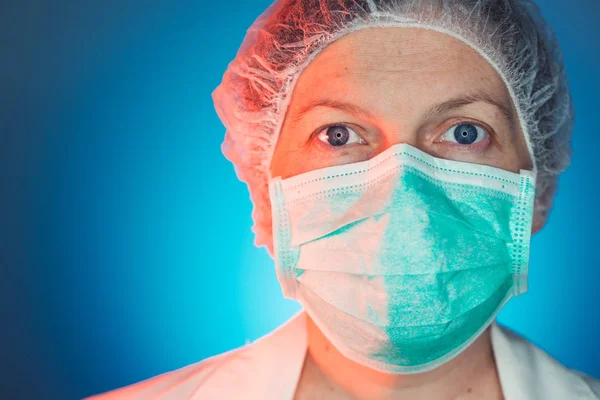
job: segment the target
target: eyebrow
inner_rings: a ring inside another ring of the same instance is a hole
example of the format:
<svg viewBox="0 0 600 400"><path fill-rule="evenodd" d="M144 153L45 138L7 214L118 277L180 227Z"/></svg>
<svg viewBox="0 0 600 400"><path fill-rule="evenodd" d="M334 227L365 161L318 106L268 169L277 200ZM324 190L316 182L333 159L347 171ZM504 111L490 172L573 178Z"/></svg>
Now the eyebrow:
<svg viewBox="0 0 600 400"><path fill-rule="evenodd" d="M498 108L501 112L509 121L513 122L513 116L511 110L504 104L495 100L492 96L485 92L477 92L460 96L432 106L425 114L426 118L430 118L436 115L445 113L465 106L473 103L482 102L490 104ZM303 107L293 115L291 121L297 122L309 111L317 107L325 107L337 109L358 116L364 117L372 120L376 119L375 115L367 109L348 102L324 98L319 98Z"/></svg>
<svg viewBox="0 0 600 400"><path fill-rule="evenodd" d="M507 105L494 99L492 96L485 92L481 91L454 98L435 105L428 110L425 115L428 119L436 115L445 113L464 106L475 103L480 102L486 103L494 106L499 109L504 116L510 121L514 119L511 111Z"/></svg>
<svg viewBox="0 0 600 400"><path fill-rule="evenodd" d="M308 112L317 107L325 107L337 109L348 113L370 119L376 119L375 115L367 109L351 103L325 98L319 98L303 107L293 115L292 120L293 122L297 122Z"/></svg>

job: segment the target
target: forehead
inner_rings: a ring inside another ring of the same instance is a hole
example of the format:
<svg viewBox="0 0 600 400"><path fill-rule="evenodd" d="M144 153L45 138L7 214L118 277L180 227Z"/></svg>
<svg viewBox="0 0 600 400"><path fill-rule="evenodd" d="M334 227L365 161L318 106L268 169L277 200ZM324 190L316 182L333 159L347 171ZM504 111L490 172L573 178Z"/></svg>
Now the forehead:
<svg viewBox="0 0 600 400"><path fill-rule="evenodd" d="M479 54L465 43L446 34L425 29L397 28L368 28L346 35L324 49L307 67L299 78L293 94L289 109L290 113L317 98L327 96L342 100L351 100L368 107L374 113L414 111L440 101L473 92L484 92L502 103L510 104L509 96L503 81L494 68Z"/></svg>

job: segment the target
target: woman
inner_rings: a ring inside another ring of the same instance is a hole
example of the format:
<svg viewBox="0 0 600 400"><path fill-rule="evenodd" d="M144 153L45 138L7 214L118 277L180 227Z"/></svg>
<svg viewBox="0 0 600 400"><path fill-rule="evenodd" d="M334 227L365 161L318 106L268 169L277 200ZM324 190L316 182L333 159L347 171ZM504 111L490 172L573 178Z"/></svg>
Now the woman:
<svg viewBox="0 0 600 400"><path fill-rule="evenodd" d="M239 178L248 184L254 205L256 245L266 246L273 258L284 295L299 301L305 309L277 331L245 347L111 393L99 398L213 399L600 399L600 381L565 368L531 343L493 322L507 300L526 291L530 236L545 225L559 175L569 163L573 110L558 44L534 5L528 0L475 1L331 0L281 0L270 7L255 23L214 94L216 108L227 129L223 152L235 165Z"/></svg>

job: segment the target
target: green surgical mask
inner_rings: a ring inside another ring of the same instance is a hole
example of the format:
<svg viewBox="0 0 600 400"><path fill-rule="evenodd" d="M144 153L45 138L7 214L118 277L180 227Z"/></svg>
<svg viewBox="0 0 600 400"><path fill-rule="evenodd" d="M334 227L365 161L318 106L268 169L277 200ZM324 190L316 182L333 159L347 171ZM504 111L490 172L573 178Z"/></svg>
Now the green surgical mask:
<svg viewBox="0 0 600 400"><path fill-rule="evenodd" d="M526 291L535 180L533 172L523 171L517 174L491 167L435 158L406 144L391 147L368 161L320 169L283 180L276 178L269 182L273 217L274 244L277 273L285 296L299 301L323 333L343 355L361 364L388 373L415 373L432 369L450 360L464 350L486 329L503 306L510 298Z"/></svg>

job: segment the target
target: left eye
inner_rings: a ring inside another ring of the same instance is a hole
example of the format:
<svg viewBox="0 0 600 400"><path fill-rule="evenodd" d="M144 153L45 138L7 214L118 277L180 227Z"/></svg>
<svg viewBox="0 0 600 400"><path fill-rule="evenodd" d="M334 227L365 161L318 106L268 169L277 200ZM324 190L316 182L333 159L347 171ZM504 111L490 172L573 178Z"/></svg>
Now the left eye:
<svg viewBox="0 0 600 400"><path fill-rule="evenodd" d="M470 123L460 123L462 124L455 125L448 129L441 138L442 141L454 142L463 145L469 145L477 143L485 139L488 135L487 131L483 128L477 125Z"/></svg>

